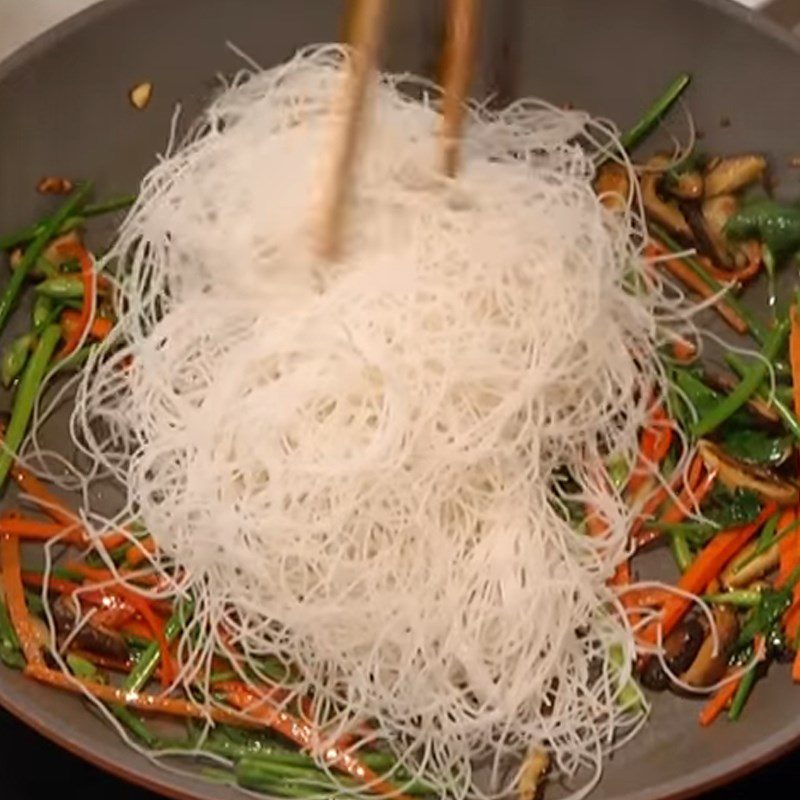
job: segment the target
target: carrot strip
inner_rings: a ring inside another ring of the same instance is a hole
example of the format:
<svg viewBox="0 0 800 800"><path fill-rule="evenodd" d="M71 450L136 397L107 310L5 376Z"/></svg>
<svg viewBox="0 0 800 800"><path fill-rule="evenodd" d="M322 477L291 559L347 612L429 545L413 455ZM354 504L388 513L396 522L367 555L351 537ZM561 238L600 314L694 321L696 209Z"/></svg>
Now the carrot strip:
<svg viewBox="0 0 800 800"><path fill-rule="evenodd" d="M697 356L697 349L695 345L687 339L680 338L672 343L672 356L682 362L690 362Z"/></svg>
<svg viewBox="0 0 800 800"><path fill-rule="evenodd" d="M679 494L677 499L671 503L659 520L664 523L673 524L681 522L687 515L692 506L698 506L711 490L716 479L716 471L710 471L701 482L703 463L699 456L695 456L691 464L682 490ZM637 528L635 535L638 547L648 544L661 536L662 532L656 529L645 529ZM664 490L665 500L668 494Z"/></svg>
<svg viewBox="0 0 800 800"><path fill-rule="evenodd" d="M701 726L706 727L712 724L730 703L735 695L743 676L722 686L710 699L701 711L699 717L699 722Z"/></svg>
<svg viewBox="0 0 800 800"><path fill-rule="evenodd" d="M66 507L61 500L49 491L39 479L19 464L15 463L11 470L11 477L23 493L35 500L43 512L57 522L65 526L80 524L77 516Z"/></svg>
<svg viewBox="0 0 800 800"><path fill-rule="evenodd" d="M60 499L49 491L39 479L23 467L15 463L11 472L11 476L22 492L30 496L40 506L41 510L55 521L65 526L71 526L75 529L76 541L76 546L85 546L89 544L89 537L76 514L69 509ZM129 537L121 533L114 533L102 538L100 542L106 550L112 550L129 540Z"/></svg>
<svg viewBox="0 0 800 800"><path fill-rule="evenodd" d="M777 506L774 502L768 502L755 522L719 533L709 542L679 579L677 587L685 592L696 595L704 591L708 585L722 570L726 565L747 543L769 518L775 513ZM664 603L661 621L649 625L642 635L643 642L654 645L657 641L659 626L663 637L667 636L691 607L691 599L677 595L673 595Z"/></svg>
<svg viewBox="0 0 800 800"><path fill-rule="evenodd" d="M155 541L149 536L133 545L128 549L125 556L126 562L132 567L136 567L140 565L146 560L146 555L155 553Z"/></svg>
<svg viewBox="0 0 800 800"><path fill-rule="evenodd" d="M0 566L2 574L3 588L10 618L20 642L26 661L34 665L44 663L38 641L26 604L22 580L19 539L4 533L0 538Z"/></svg>
<svg viewBox="0 0 800 800"><path fill-rule="evenodd" d="M71 309L67 309L61 313L60 321L62 329L62 334L65 340L69 341L75 338L79 340L82 332L81 323L81 313ZM107 318L97 316L93 321L89 329L89 333L90 337L96 340L101 341L107 337L113 328L113 323Z"/></svg>
<svg viewBox="0 0 800 800"><path fill-rule="evenodd" d="M654 409L651 419L640 435L639 452L639 458L626 487L628 494L634 496L648 479L651 466L660 464L666 456L672 443L673 432L663 406L659 405Z"/></svg>
<svg viewBox="0 0 800 800"><path fill-rule="evenodd" d="M792 673L792 677L794 682L800 682L800 649L796 654L793 662Z"/></svg>
<svg viewBox="0 0 800 800"><path fill-rule="evenodd" d="M225 695L228 703L253 718L263 722L266 726L292 741L304 750L313 752L322 746L317 731L309 724L283 711L266 704L245 684L238 685L229 685ZM374 791L383 795L408 799L398 793L397 788L386 782L357 758L338 747L325 745L325 758L328 763L369 786Z"/></svg>
<svg viewBox="0 0 800 800"><path fill-rule="evenodd" d="M141 692L134 692L72 677L39 664L31 664L25 670L24 675L40 682L77 694L87 693L105 703L122 705L147 713L162 714L186 718L204 719L210 716L214 721L242 726L242 717L235 713L216 707L208 709L185 700L153 695Z"/></svg>
<svg viewBox="0 0 800 800"><path fill-rule="evenodd" d="M80 539L74 530L64 534L65 528L63 524L49 523L18 516L0 515L0 533L28 540L46 541L63 534L62 541L67 544L80 544Z"/></svg>
<svg viewBox="0 0 800 800"><path fill-rule="evenodd" d="M702 280L691 268L678 258L670 258L662 261L663 256L671 254L669 250L659 244L652 242L645 247L645 255L649 258L659 258L658 265L664 268L691 290L705 299L713 298L718 294ZM741 334L745 334L748 329L747 323L727 304L722 300L718 299L714 304L715 309L728 325Z"/></svg>
<svg viewBox="0 0 800 800"><path fill-rule="evenodd" d="M698 506L711 490L716 480L716 470L712 470L698 483L691 483L684 487L677 499L666 511L661 518L664 523L678 523L684 520L692 506Z"/></svg>

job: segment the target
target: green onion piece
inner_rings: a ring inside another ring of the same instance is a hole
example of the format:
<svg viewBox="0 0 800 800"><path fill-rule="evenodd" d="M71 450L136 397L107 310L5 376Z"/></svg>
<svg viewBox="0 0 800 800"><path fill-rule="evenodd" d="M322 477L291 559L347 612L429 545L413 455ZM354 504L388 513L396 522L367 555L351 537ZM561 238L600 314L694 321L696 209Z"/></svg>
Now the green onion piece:
<svg viewBox="0 0 800 800"><path fill-rule="evenodd" d="M50 325L42 334L20 380L13 402L11 415L4 441L5 446L0 453L0 487L4 483L11 465L24 438L37 396L51 359L61 335L61 331L59 325Z"/></svg>
<svg viewBox="0 0 800 800"><path fill-rule="evenodd" d="M647 110L640 120L631 128L622 135L620 141L625 150L631 151L646 138L687 88L691 80L691 75L685 72L676 78Z"/></svg>
<svg viewBox="0 0 800 800"><path fill-rule="evenodd" d="M757 664L754 664L744 675L738 688L734 696L728 715L731 721L737 721L741 715L745 704L750 694L754 684L756 676Z"/></svg>
<svg viewBox="0 0 800 800"><path fill-rule="evenodd" d="M59 210L40 230L31 244L26 250L20 263L13 272L0 299L0 331L2 331L17 301L24 282L30 270L38 261L50 240L58 231L62 224L82 203L91 189L91 183L85 183L80 185L67 201Z"/></svg>
<svg viewBox="0 0 800 800"><path fill-rule="evenodd" d="M789 320L786 318L777 323L770 333L762 349L764 360L760 360L751 366L735 389L712 409L697 421L690 426L691 433L698 437L704 436L712 431L734 414L746 402L759 386L767 373L767 363L773 360L785 342L789 329Z"/></svg>
<svg viewBox="0 0 800 800"><path fill-rule="evenodd" d="M670 544L672 553L677 565L681 572L685 572L689 567L693 560L693 556L688 544L686 535L679 531L670 532Z"/></svg>
<svg viewBox="0 0 800 800"><path fill-rule="evenodd" d="M769 390L762 387L758 388L757 395L762 399L769 402L774 409L778 412L787 428L796 439L800 441L800 423L794 413L786 404L782 398L776 394L770 396ZM738 354L734 353L730 353L725 356L726 363L741 377L746 375L751 366Z"/></svg>
<svg viewBox="0 0 800 800"><path fill-rule="evenodd" d="M756 590L739 590L729 592L704 595L702 599L708 603L717 604L725 604L745 608L751 608L757 606L761 599L761 593Z"/></svg>
<svg viewBox="0 0 800 800"><path fill-rule="evenodd" d="M47 238L71 231L83 224L87 219L127 208L135 202L137 195L126 195L96 204L88 204L81 209L79 213L62 220ZM4 237L0 237L0 250L8 250L36 239L42 232L46 228L51 224L52 220L46 219L30 227Z"/></svg>
<svg viewBox="0 0 800 800"><path fill-rule="evenodd" d="M54 277L48 278L42 281L35 286L35 290L38 295L48 297L53 300L73 300L82 299L84 294L83 280L80 277L72 275L62 275Z"/></svg>

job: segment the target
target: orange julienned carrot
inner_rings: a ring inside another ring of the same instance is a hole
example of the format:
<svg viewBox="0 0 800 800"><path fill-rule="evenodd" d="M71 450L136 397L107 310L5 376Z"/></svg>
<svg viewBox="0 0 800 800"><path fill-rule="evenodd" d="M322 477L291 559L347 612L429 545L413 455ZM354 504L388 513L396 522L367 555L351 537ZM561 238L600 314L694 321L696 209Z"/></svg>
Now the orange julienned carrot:
<svg viewBox="0 0 800 800"><path fill-rule="evenodd" d="M28 540L47 541L59 536L64 543L73 544L80 544L81 539L77 531L72 530L59 523L44 522L19 516L3 515L0 519L0 533Z"/></svg>
<svg viewBox="0 0 800 800"><path fill-rule="evenodd" d="M704 727L711 725L730 703L735 695L743 677L743 675L721 687L709 700L700 712L699 719L700 725Z"/></svg>
<svg viewBox="0 0 800 800"><path fill-rule="evenodd" d="M662 405L658 405L653 411L651 418L647 425L641 432L639 446L639 457L626 486L626 490L629 496L635 496L648 479L650 466L660 464L666 456L672 443L673 432L669 421Z"/></svg>
<svg viewBox="0 0 800 800"><path fill-rule="evenodd" d="M793 663L792 672L792 677L794 682L800 682L800 648L795 656Z"/></svg>
<svg viewBox="0 0 800 800"><path fill-rule="evenodd" d="M80 524L77 516L68 509L61 500L49 491L39 479L19 464L15 463L11 470L12 478L21 490L35 500L42 510L55 521L65 526Z"/></svg>
<svg viewBox="0 0 800 800"><path fill-rule="evenodd" d="M747 543L770 517L775 513L777 506L773 501L765 505L755 522L719 533L708 543L678 580L677 587L687 593L696 595L704 591L708 585L724 568L727 564ZM647 627L642 635L643 642L655 645L660 627L663 638L667 636L691 607L692 601L684 596L673 595L664 603L661 620Z"/></svg>
<svg viewBox="0 0 800 800"><path fill-rule="evenodd" d="M4 533L0 538L0 570L2 574L3 587L8 610L11 622L19 639L23 653L28 664L42 664L43 660L38 640L29 615L25 599L22 578L19 539Z"/></svg>
<svg viewBox="0 0 800 800"><path fill-rule="evenodd" d="M649 258L659 258L658 264L663 267L690 289L705 299L713 298L718 294L687 265L679 258L664 259L663 257L671 254L669 250L659 243L650 242L645 249L645 255ZM728 325L741 334L745 334L749 328L746 323L724 300L718 299L714 304L715 309Z"/></svg>
<svg viewBox="0 0 800 800"><path fill-rule="evenodd" d="M125 557L127 563L132 567L140 566L146 559L148 554L153 554L155 551L155 543L152 537L148 536L130 547L127 551Z"/></svg>
<svg viewBox="0 0 800 800"><path fill-rule="evenodd" d="M682 362L688 362L694 359L697 354L697 347L690 341L682 338L678 338L672 344L672 356Z"/></svg>
<svg viewBox="0 0 800 800"><path fill-rule="evenodd" d="M79 337L82 332L81 323L81 316L80 312L70 309L65 309L61 315L61 325L64 338L68 341L74 337ZM93 321L89 330L89 335L94 339L101 341L107 337L113 328L113 323L108 318L97 316Z"/></svg>
<svg viewBox="0 0 800 800"><path fill-rule="evenodd" d="M43 683L78 694L86 693L106 703L123 705L147 713L163 714L185 718L204 719L209 717L215 721L242 726L243 721L242 716L231 711L226 711L218 707L207 708L185 700L153 695L142 692L133 692L123 689L77 678L49 668L41 664L31 664L25 670L25 675Z"/></svg>

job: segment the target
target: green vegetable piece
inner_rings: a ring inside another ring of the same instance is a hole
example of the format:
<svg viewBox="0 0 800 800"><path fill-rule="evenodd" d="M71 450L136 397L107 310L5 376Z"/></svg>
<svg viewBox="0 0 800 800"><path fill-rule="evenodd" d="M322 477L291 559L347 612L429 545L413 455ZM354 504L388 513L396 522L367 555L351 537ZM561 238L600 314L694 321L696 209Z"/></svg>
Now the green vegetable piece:
<svg viewBox="0 0 800 800"><path fill-rule="evenodd" d="M675 384L681 391L694 410L697 418L701 417L712 410L721 400L722 396L708 386L698 377L689 370L677 368L673 372L673 377Z"/></svg>
<svg viewBox="0 0 800 800"><path fill-rule="evenodd" d="M51 298L53 300L78 300L83 298L84 290L83 283L80 277L68 275L61 275L55 277L49 278L37 284L34 290L40 295Z"/></svg>
<svg viewBox="0 0 800 800"><path fill-rule="evenodd" d="M635 682L633 678L629 678L624 685L619 686L618 695L616 699L619 706L623 709L633 709L641 707L642 703L642 694ZM624 665L624 653L621 645L612 645L609 651L609 659L612 671L614 672L616 683L620 683L619 678Z"/></svg>
<svg viewBox="0 0 800 800"><path fill-rule="evenodd" d="M740 717L745 704L752 690L756 678L757 664L754 664L745 674L734 696L728 715L731 721L737 721Z"/></svg>
<svg viewBox="0 0 800 800"><path fill-rule="evenodd" d="M789 318L783 318L770 332L762 349L763 360L758 360L749 368L747 373L733 391L724 398L713 408L708 411L698 420L690 426L691 433L698 437L704 436L717 428L739 410L755 392L766 376L768 369L767 364L775 358L784 344L789 331Z"/></svg>
<svg viewBox="0 0 800 800"><path fill-rule="evenodd" d="M32 311L32 321L34 330L38 330L46 326L50 320L56 306L52 299L43 295L38 295L35 300Z"/></svg>
<svg viewBox="0 0 800 800"><path fill-rule="evenodd" d="M88 204L81 209L79 215L68 216L49 234L48 239L56 235L66 233L82 225L87 219L127 208L135 202L137 195L126 195L96 204ZM0 238L0 250L8 250L36 239L43 231L51 225L53 219L45 219L30 227Z"/></svg>
<svg viewBox="0 0 800 800"><path fill-rule="evenodd" d="M34 240L26 250L20 263L14 271L0 299L0 331L3 330L16 303L25 280L31 268L38 262L51 238L56 234L65 220L83 203L91 188L91 183L86 183L79 186L57 213L41 227Z"/></svg>
<svg viewBox="0 0 800 800"><path fill-rule="evenodd" d="M66 661L72 673L78 678L90 680L97 680L100 676L95 666L89 661L77 655L71 653L66 655Z"/></svg>
<svg viewBox="0 0 800 800"><path fill-rule="evenodd" d="M37 396L49 364L60 338L61 333L59 325L51 325L45 329L36 346L22 375L13 400L11 416L5 435L5 447L0 453L0 487L4 484L8 472L26 433L35 402Z"/></svg>
<svg viewBox="0 0 800 800"><path fill-rule="evenodd" d="M689 547L687 537L681 532L678 531L670 533L670 545L673 556L678 567L681 572L685 572L689 567L693 560L693 555Z"/></svg>
<svg viewBox="0 0 800 800"><path fill-rule="evenodd" d="M779 264L800 252L800 205L784 205L770 199L762 199L746 205L729 219L725 227L727 235L733 239L758 238L766 247L775 264Z"/></svg>
<svg viewBox="0 0 800 800"><path fill-rule="evenodd" d="M9 388L25 367L33 344L34 344L34 338L32 334L26 334L17 338L10 343L5 350L0 361L0 380L5 388Z"/></svg>
<svg viewBox="0 0 800 800"><path fill-rule="evenodd" d="M779 590L766 590L762 592L759 604L753 609L742 627L737 644L737 649L748 647L752 644L756 636L760 634L768 638L773 628L780 625L782 615L790 606L792 602L792 591L800 573L800 567L794 571L785 585Z"/></svg>
<svg viewBox="0 0 800 800"><path fill-rule="evenodd" d="M761 592L753 590L737 590L735 591L705 595L703 598L708 603L731 605L744 608L754 608L761 602Z"/></svg>
<svg viewBox="0 0 800 800"><path fill-rule="evenodd" d="M776 396L770 396L770 387L763 382L756 393L762 400L768 400L781 417L788 430L800 442L800 423L783 398ZM736 353L728 353L725 358L730 367L741 377L747 374L751 364Z"/></svg>
<svg viewBox="0 0 800 800"><path fill-rule="evenodd" d="M684 73L676 77L666 89L646 111L640 120L620 137L620 141L624 149L630 151L643 141L653 130L686 89L691 81L691 75Z"/></svg>
<svg viewBox="0 0 800 800"><path fill-rule="evenodd" d="M753 522L758 516L761 510L761 502L759 497L755 492L740 488L732 491L720 483L716 483L706 500L703 509L704 516L721 529L736 527Z"/></svg>
<svg viewBox="0 0 800 800"><path fill-rule="evenodd" d="M724 450L731 456L741 461L754 464L774 466L784 462L791 451L792 441L789 437L772 435L760 429L733 429L725 433L721 442Z"/></svg>

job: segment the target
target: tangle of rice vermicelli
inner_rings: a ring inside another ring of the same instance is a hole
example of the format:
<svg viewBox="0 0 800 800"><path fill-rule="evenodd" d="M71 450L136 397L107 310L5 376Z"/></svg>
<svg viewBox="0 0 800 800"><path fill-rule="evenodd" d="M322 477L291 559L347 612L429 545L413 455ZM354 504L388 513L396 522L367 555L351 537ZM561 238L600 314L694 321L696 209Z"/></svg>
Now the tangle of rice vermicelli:
<svg viewBox="0 0 800 800"><path fill-rule="evenodd" d="M281 67L244 72L210 105L187 139L153 167L108 259L120 263L119 323L112 343L90 361L79 387L72 432L99 472L111 473L127 493L126 520L142 522L158 543L160 564L174 564L196 600L201 637L185 636L180 649L184 676L207 673L213 653L235 646L250 660L271 654L293 665L296 685L313 693L319 721L340 732L368 719L375 736L385 737L411 770L454 796L495 795L508 789L507 756L544 748L566 776L588 767L595 776L606 753L639 725L645 711L619 703L635 645L609 580L625 556L632 512L607 479L604 463L636 454L638 432L666 383L656 354L667 321L681 319L681 299L647 276L641 252L644 218L634 195L619 214L606 209L592 188L597 161L612 156L629 167L610 124L528 99L497 113L474 107L465 135L463 167L455 182L437 174L435 89L416 79L383 75L375 88L344 238L344 258L320 263L309 245L317 180L332 121L330 99L343 72L343 51L329 45L303 51ZM570 506L594 508L608 526L604 536L587 536L570 521ZM488 776L476 779L475 764L488 765Z"/></svg>

